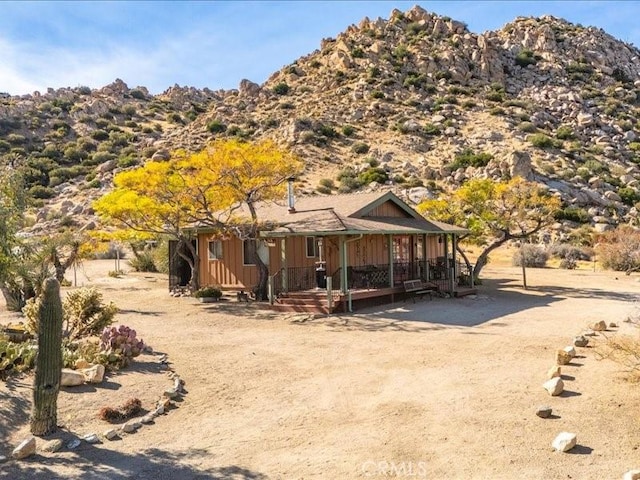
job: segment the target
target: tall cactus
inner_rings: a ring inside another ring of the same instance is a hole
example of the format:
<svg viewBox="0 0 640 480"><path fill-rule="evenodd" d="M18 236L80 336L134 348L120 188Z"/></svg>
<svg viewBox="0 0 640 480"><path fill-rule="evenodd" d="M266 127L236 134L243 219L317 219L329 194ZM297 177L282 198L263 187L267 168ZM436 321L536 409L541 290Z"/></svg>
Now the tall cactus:
<svg viewBox="0 0 640 480"><path fill-rule="evenodd" d="M39 322L38 329L38 349L33 394L33 408L30 423L31 434L40 436L49 434L57 430L57 399L61 380L62 362L62 329L63 313L60 295L60 284L55 278L48 278L43 285L38 313Z"/></svg>

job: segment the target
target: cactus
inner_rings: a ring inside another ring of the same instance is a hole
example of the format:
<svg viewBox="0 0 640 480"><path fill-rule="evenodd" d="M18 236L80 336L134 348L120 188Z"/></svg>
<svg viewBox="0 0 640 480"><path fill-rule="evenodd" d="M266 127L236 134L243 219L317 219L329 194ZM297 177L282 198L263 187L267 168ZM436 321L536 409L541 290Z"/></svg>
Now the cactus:
<svg viewBox="0 0 640 480"><path fill-rule="evenodd" d="M55 278L49 278L43 283L42 298L38 311L39 324L38 329L38 352L36 360L36 369L33 393L33 408L30 420L30 429L32 434L40 436L52 433L57 429L57 399L60 385L62 365L62 326L63 314L60 296L60 284Z"/></svg>

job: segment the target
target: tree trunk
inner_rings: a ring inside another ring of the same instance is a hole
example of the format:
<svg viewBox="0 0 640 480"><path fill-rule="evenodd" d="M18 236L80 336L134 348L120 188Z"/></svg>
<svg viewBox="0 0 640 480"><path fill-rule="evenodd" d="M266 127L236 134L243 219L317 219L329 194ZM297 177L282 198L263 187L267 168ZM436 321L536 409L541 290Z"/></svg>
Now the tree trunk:
<svg viewBox="0 0 640 480"><path fill-rule="evenodd" d="M191 271L191 275L189 283L189 287L192 292L196 291L200 288L199 279L199 256L193 244L190 239L182 239L177 247L178 254L189 264ZM181 243L186 246L189 255L181 254Z"/></svg>
<svg viewBox="0 0 640 480"><path fill-rule="evenodd" d="M255 288L255 297L257 301L262 301L267 300L267 290L268 286L269 270L267 265L263 261L260 257L258 251L258 240L255 240L255 244L256 246L254 254L254 261L258 270L258 282Z"/></svg>
<svg viewBox="0 0 640 480"><path fill-rule="evenodd" d="M38 352L36 360L36 369L33 393L33 408L30 423L31 434L40 436L47 435L56 431L57 427L57 399L61 380L62 358L62 323L63 317L59 282L52 277L44 281L42 298L38 313L39 320L38 329Z"/></svg>
<svg viewBox="0 0 640 480"><path fill-rule="evenodd" d="M23 296L21 291L18 291L3 284L0 288L5 299L6 307L8 311L19 312L21 311L25 304L24 296Z"/></svg>
<svg viewBox="0 0 640 480"><path fill-rule="evenodd" d="M496 241L483 250L476 260L476 264L473 270L474 279L478 279L481 271L483 267L487 265L489 254L494 250L501 246L508 241L512 237L506 236L501 239Z"/></svg>

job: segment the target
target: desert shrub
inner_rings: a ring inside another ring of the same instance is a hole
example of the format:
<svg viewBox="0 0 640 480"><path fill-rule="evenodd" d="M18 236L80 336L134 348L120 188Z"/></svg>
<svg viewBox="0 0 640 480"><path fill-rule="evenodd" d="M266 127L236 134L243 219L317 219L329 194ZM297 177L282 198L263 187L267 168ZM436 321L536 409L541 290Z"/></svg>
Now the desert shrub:
<svg viewBox="0 0 640 480"><path fill-rule="evenodd" d="M600 234L597 239L598 240L597 249L599 260L603 268L618 271L635 271L640 269L640 232L628 226L623 225L614 230Z"/></svg>
<svg viewBox="0 0 640 480"><path fill-rule="evenodd" d="M541 149L558 148L562 147L562 141L558 140L555 140L548 136L542 133L537 133L527 137L527 140L534 146Z"/></svg>
<svg viewBox="0 0 640 480"><path fill-rule="evenodd" d="M222 295L222 291L220 287L214 286L206 286L194 292L193 296L196 298L214 298L219 299Z"/></svg>
<svg viewBox="0 0 640 480"><path fill-rule="evenodd" d="M550 246L548 250L549 254L553 257L561 259L571 259L585 261L591 260L592 252L590 248L580 247L565 243L555 243Z"/></svg>
<svg viewBox="0 0 640 480"><path fill-rule="evenodd" d="M342 134L348 137L349 136L353 135L355 131L355 129L353 126L349 125L346 125L342 127Z"/></svg>
<svg viewBox="0 0 640 480"><path fill-rule="evenodd" d="M274 86L273 91L275 93L278 95L285 95L290 92L290 88L287 83L283 82L280 82Z"/></svg>
<svg viewBox="0 0 640 480"><path fill-rule="evenodd" d="M454 160L450 166L452 169L465 168L470 166L475 167L482 167L486 166L493 157L490 153L482 152L484 153L475 153L471 148L465 148L462 152L457 154Z"/></svg>
<svg viewBox="0 0 640 480"><path fill-rule="evenodd" d="M55 191L51 188L40 185L35 185L29 189L29 195L34 198L39 199L47 199L51 198L55 196Z"/></svg>
<svg viewBox="0 0 640 480"><path fill-rule="evenodd" d="M335 188L335 184L333 180L328 178L324 178L319 181L319 183L320 185L327 188L331 189Z"/></svg>
<svg viewBox="0 0 640 480"><path fill-rule="evenodd" d="M375 99L381 99L385 97L384 93L382 91L378 90L375 90L370 93L371 97Z"/></svg>
<svg viewBox="0 0 640 480"><path fill-rule="evenodd" d="M518 125L518 129L523 132L528 133L534 133L537 131L537 127L532 123L527 121L524 121Z"/></svg>
<svg viewBox="0 0 640 480"><path fill-rule="evenodd" d="M144 100L146 99L146 95L145 94L142 90L138 89L131 89L129 93L133 99L134 98L140 100Z"/></svg>
<svg viewBox="0 0 640 480"><path fill-rule="evenodd" d="M522 262L523 258L526 267L537 268L544 268L548 259L548 253L543 247L536 245L528 244L524 244L513 254L512 263L515 266L522 266Z"/></svg>
<svg viewBox="0 0 640 480"><path fill-rule="evenodd" d="M363 142L358 142L353 145L352 149L354 153L359 154L364 154L368 153L369 149L369 145Z"/></svg>
<svg viewBox="0 0 640 480"><path fill-rule="evenodd" d="M382 168L378 167L371 167L358 175L358 180L360 184L366 185L372 182L376 182L380 184L384 184L388 179L388 175L386 171Z"/></svg>
<svg viewBox="0 0 640 480"><path fill-rule="evenodd" d="M575 135L571 127L562 125L556 131L556 138L560 139L561 140L566 140L573 139Z"/></svg>
<svg viewBox="0 0 640 480"><path fill-rule="evenodd" d="M523 67L530 65L536 64L537 60L535 56L533 51L526 49L522 49L516 56L515 61L516 65Z"/></svg>
<svg viewBox="0 0 640 480"><path fill-rule="evenodd" d="M145 251L140 252L128 261L133 270L137 272L157 272L158 270L155 264L155 257L152 251L148 250L143 250Z"/></svg>
<svg viewBox="0 0 640 480"><path fill-rule="evenodd" d="M630 187L623 187L625 188L620 188L617 192L621 198L622 202L627 205L632 206L640 200L640 196L636 190Z"/></svg>
<svg viewBox="0 0 640 480"><path fill-rule="evenodd" d="M78 361L85 361L91 364L99 364L109 367L108 355L102 350L97 342L84 339L83 340L72 342L67 341L63 342L63 367L75 369Z"/></svg>
<svg viewBox="0 0 640 480"><path fill-rule="evenodd" d="M422 128L422 133L429 136L436 136L441 134L441 130L439 126L431 123L426 123Z"/></svg>
<svg viewBox="0 0 640 480"><path fill-rule="evenodd" d="M574 206L570 206L563 209L557 210L554 214L554 218L557 220L566 220L575 222L580 223L586 223L590 222L590 216L586 210L582 208Z"/></svg>
<svg viewBox="0 0 640 480"><path fill-rule="evenodd" d="M96 130L91 133L91 138L98 141L103 141L108 139L109 137L109 133L104 130Z"/></svg>

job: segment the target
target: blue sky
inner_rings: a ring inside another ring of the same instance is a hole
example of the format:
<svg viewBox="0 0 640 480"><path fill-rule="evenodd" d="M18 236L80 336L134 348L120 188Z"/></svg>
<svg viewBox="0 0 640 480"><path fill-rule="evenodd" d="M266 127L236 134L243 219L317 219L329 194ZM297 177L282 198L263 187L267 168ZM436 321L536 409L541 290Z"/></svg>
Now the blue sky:
<svg viewBox="0 0 640 480"><path fill-rule="evenodd" d="M333 37L365 16L387 18L394 7L404 12L417 3L430 12L448 16L467 23L471 31L478 33L499 28L519 16L537 16L549 14L588 26L599 27L618 38L640 47L640 1L415 1L234 1L52 2L0 2L0 92L21 94L53 88L86 85L96 89L121 77L130 87L145 86L153 93L159 93L175 84L216 89L236 88L243 77L261 84L275 71L318 48L323 37Z"/></svg>

